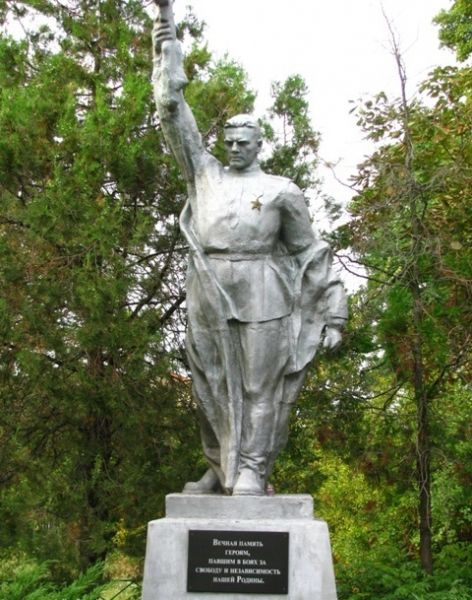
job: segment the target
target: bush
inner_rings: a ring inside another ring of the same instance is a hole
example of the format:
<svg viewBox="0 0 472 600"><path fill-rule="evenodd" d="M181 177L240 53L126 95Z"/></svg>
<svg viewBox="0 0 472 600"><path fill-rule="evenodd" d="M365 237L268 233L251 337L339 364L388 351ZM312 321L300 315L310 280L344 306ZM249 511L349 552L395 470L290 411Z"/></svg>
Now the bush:
<svg viewBox="0 0 472 600"><path fill-rule="evenodd" d="M436 561L434 574L430 576L425 574L416 563L407 560L397 565L382 564L363 560L356 564L350 564L348 570L338 566L338 588L339 600L472 600L472 545L459 543L444 547L439 553Z"/></svg>
<svg viewBox="0 0 472 600"><path fill-rule="evenodd" d="M61 585L53 580L53 565L49 562L40 564L17 557L0 563L0 600L109 600L114 597L118 600L138 600L140 596L139 586L131 581L118 581L104 582L103 563L98 563L70 583Z"/></svg>

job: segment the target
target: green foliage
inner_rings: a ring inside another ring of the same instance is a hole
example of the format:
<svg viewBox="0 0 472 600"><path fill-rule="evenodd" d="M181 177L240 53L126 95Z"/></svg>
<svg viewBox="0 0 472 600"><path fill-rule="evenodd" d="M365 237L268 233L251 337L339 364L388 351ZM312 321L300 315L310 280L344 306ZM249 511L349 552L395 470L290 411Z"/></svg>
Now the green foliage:
<svg viewBox="0 0 472 600"><path fill-rule="evenodd" d="M232 61L225 59L209 66L205 79L194 79L186 89L186 99L194 109L194 113L199 129L202 133L206 143L214 155L225 163L226 153L223 138L223 126L229 118L238 114L252 112L255 98L254 93L248 90L247 75L240 65ZM194 56L196 51L194 46L190 57Z"/></svg>
<svg viewBox="0 0 472 600"><path fill-rule="evenodd" d="M272 87L272 97L274 101L269 113L269 118L262 121L262 126L265 136L272 146L271 156L264 161L263 166L269 172L287 177L293 181L303 190L315 187L318 182L315 177L315 173L317 161L316 156L319 144L319 134L313 130L310 120L308 103L306 97L308 90L303 78L298 75L290 76L285 82L275 82Z"/></svg>
<svg viewBox="0 0 472 600"><path fill-rule="evenodd" d="M418 284L423 308L421 330L424 359L428 364L430 384L440 375L445 364L452 363L461 353L470 330L460 324L471 322L469 289L471 256L467 250L472 216L467 198L470 193L470 120L472 115L470 100L471 70L467 69L436 69L420 89L434 104L426 106L414 100L408 108L408 123L405 124L401 106L381 95L361 106L359 122L373 139L382 139L383 144L362 167L357 180L363 190L352 204L354 220L348 227L351 233L350 242L356 250L362 252L362 260L372 272L371 288L377 290L386 289L386 303L382 308L382 319L377 330L400 379L411 373L411 316L413 308L412 290L408 283L412 276L413 263L412 252L417 251ZM413 156L410 173L405 166L406 144L396 141L404 135L406 125L411 139Z"/></svg>
<svg viewBox="0 0 472 600"><path fill-rule="evenodd" d="M472 399L469 387L462 385L456 381L454 385L450 386L448 393L436 407L434 413L437 434L443 439L440 449L436 454L435 460L438 467L433 483L433 506L436 523L434 540L437 547L447 544L470 542L472 529L472 459L471 427Z"/></svg>
<svg viewBox="0 0 472 600"><path fill-rule="evenodd" d="M133 600L137 600L141 597L140 586L134 581L125 577L108 578L103 563L98 563L82 574L78 574L70 584L64 584L57 581L57 569L55 564L51 562L39 564L20 556L4 561L0 561L0 600Z"/></svg>
<svg viewBox="0 0 472 600"><path fill-rule="evenodd" d="M359 557L346 569L339 569L340 575L338 592L340 600L468 600L472 597L472 581L468 565L472 557L470 546L458 544L444 547L437 557L437 566L436 573L432 576L426 575L413 563L407 561L406 557L388 556L387 552L381 557Z"/></svg>
<svg viewBox="0 0 472 600"><path fill-rule="evenodd" d="M455 51L458 61L464 61L468 59L472 52L472 6L469 0L455 0L450 9L441 11L434 19L435 23L440 26L439 35L439 39L443 45Z"/></svg>
<svg viewBox="0 0 472 600"><path fill-rule="evenodd" d="M6 577L0 585L0 598L11 600L100 600L105 589L102 576L103 565L99 564L93 566L73 581L70 585L64 586L58 585L51 580L48 564L37 564L30 562L20 562L14 570L10 566L9 573L4 573ZM5 566L2 564L2 571L6 572Z"/></svg>

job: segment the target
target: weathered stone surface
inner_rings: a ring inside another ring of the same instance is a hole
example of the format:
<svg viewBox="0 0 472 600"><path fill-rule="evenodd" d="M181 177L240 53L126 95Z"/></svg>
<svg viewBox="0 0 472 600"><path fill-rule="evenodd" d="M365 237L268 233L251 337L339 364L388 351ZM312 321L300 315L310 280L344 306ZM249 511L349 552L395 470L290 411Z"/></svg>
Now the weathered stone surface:
<svg viewBox="0 0 472 600"><path fill-rule="evenodd" d="M309 495L257 496L240 497L213 495L201 495L171 494L166 497L166 516L172 518L236 519L240 518L248 520L259 519L313 519L313 498Z"/></svg>

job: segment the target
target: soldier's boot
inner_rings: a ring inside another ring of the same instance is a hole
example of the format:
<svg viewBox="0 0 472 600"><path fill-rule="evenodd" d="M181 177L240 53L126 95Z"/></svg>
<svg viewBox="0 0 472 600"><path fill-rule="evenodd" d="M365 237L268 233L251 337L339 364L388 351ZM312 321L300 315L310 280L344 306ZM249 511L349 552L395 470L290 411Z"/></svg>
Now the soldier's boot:
<svg viewBox="0 0 472 600"><path fill-rule="evenodd" d="M241 468L237 481L233 490L233 496L261 496L265 495L265 483L264 479L259 472L251 468Z"/></svg>
<svg viewBox="0 0 472 600"><path fill-rule="evenodd" d="M244 414L240 456L240 463L239 474L232 494L236 496L249 495L260 496L266 494L266 481L267 461L270 454L271 435L273 426L274 414L273 407L267 402L245 402L244 407Z"/></svg>
<svg viewBox="0 0 472 600"><path fill-rule="evenodd" d="M186 483L181 493L195 495L220 493L222 492L218 476L212 468L209 468L201 478L201 479L195 482L191 481Z"/></svg>

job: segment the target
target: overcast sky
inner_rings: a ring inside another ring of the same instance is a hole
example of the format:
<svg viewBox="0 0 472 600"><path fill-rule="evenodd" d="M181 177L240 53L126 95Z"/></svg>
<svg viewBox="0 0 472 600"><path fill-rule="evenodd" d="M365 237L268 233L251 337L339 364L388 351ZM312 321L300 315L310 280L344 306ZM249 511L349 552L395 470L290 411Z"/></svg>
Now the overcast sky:
<svg viewBox="0 0 472 600"><path fill-rule="evenodd" d="M362 135L349 111L352 106L349 101L384 91L390 96L398 96L399 90L396 69L389 47L389 35L382 8L397 31L407 68L409 93L414 93L416 83L422 80L435 65L453 63L453 53L439 47L437 28L431 20L439 11L450 7L451 0L327 0L222 0L175 0L175 9L178 19L184 14L186 5L191 4L196 15L207 23L206 36L210 49L220 56L225 53L242 64L249 74L251 85L258 92L257 112L261 113L270 105L270 83L275 80L283 80L289 75L297 73L303 76L310 89L309 99L313 124L322 134L321 156L331 162L341 161L337 172L342 179L348 177L371 147L362 140ZM323 171L324 191L346 201L350 196L349 190L336 184L328 171Z"/></svg>

